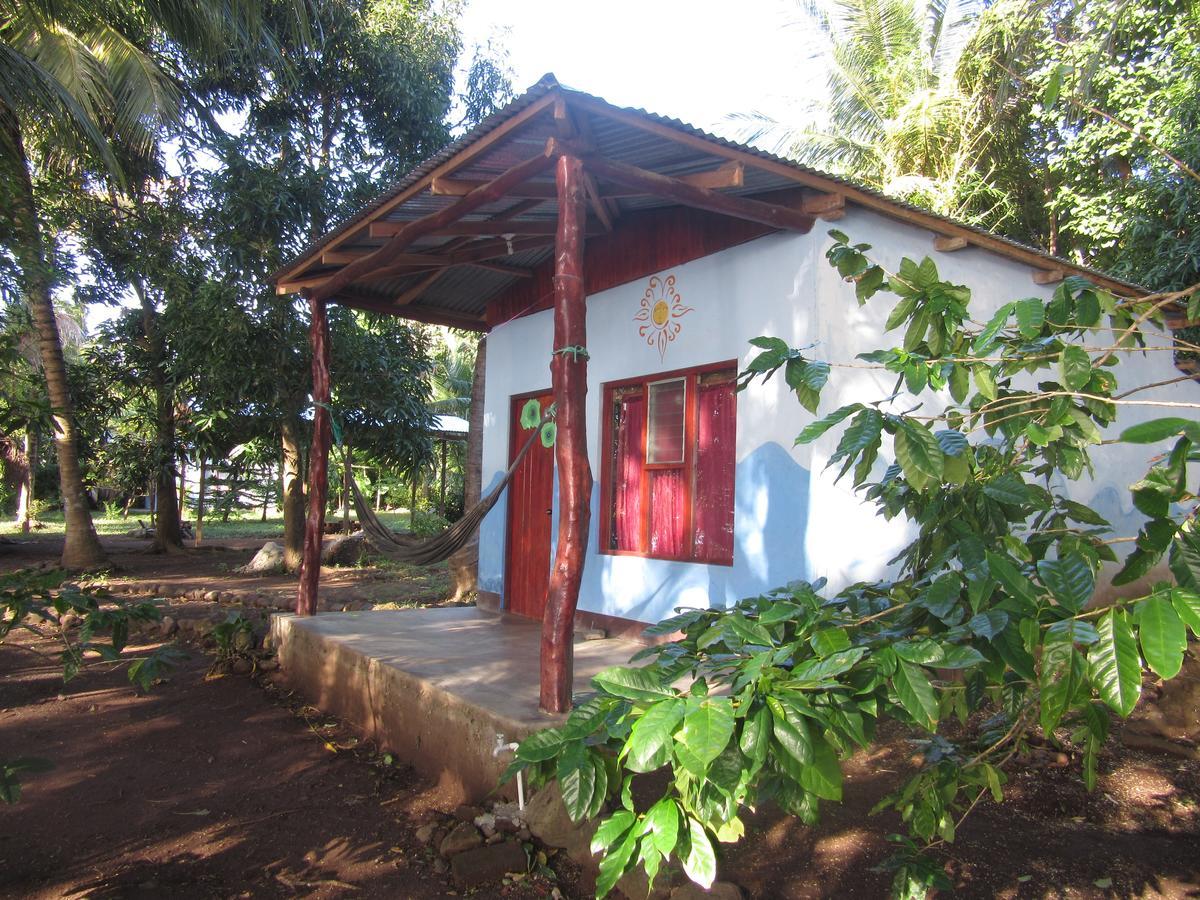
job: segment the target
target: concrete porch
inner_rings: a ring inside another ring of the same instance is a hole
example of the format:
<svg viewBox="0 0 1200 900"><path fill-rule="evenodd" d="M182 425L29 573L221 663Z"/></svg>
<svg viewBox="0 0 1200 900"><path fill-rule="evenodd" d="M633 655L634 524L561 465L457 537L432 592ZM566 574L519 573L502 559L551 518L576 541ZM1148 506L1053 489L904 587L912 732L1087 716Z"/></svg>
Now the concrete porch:
<svg viewBox="0 0 1200 900"><path fill-rule="evenodd" d="M453 802L476 802L493 790L510 757L492 755L498 733L508 742L521 739L533 731L563 720L538 711L540 622L460 606L455 608L324 613L309 617L280 614L272 617L271 634L286 682L322 710L354 723L369 737L438 782ZM626 663L642 645L621 638L575 642L574 691L590 691L590 677L610 666Z"/></svg>

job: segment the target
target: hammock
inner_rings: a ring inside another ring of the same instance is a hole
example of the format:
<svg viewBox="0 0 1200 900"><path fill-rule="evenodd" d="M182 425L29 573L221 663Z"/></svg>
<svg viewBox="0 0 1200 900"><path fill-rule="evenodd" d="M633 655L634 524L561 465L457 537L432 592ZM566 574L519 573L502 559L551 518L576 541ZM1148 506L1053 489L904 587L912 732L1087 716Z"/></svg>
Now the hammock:
<svg viewBox="0 0 1200 900"><path fill-rule="evenodd" d="M456 522L440 534L427 539L412 538L395 533L380 520L363 496L354 478L349 479L354 504L366 541L375 551L388 558L411 565L427 566L447 559L469 542L488 512L492 509L511 480L523 458L542 432L540 423L532 432L497 486L468 511Z"/></svg>

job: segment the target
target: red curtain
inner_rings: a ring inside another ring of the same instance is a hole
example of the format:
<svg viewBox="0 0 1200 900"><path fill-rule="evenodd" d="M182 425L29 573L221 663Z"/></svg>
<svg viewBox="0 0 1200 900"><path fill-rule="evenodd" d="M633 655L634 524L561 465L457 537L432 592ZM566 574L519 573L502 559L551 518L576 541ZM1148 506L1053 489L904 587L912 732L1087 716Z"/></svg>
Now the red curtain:
<svg viewBox="0 0 1200 900"><path fill-rule="evenodd" d="M736 398L733 382L700 386L698 393L698 414L697 454L695 468L695 558L699 560L732 562L736 418Z"/></svg>
<svg viewBox="0 0 1200 900"><path fill-rule="evenodd" d="M615 477L614 520L615 550L641 550L641 505L645 418L645 402L643 396L639 394L630 396L619 401L619 410L617 444L614 472Z"/></svg>
<svg viewBox="0 0 1200 900"><path fill-rule="evenodd" d="M686 514L685 485L682 468L652 470L650 485L650 554L657 556L678 557L683 555L684 549Z"/></svg>

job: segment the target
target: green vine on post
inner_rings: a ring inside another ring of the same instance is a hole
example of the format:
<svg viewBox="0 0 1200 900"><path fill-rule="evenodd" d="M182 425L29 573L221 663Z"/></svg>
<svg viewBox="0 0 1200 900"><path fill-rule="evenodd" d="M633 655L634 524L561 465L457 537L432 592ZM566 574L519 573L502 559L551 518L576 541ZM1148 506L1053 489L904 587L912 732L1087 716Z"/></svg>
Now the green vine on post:
<svg viewBox="0 0 1200 900"><path fill-rule="evenodd" d="M889 862L896 896L918 897L949 882L930 849L953 841L962 822L982 801L1002 802L1008 764L1034 736L1078 751L1083 781L1092 790L1112 715L1128 716L1139 698L1144 667L1166 679L1180 672L1190 631L1200 636L1200 537L1194 523L1187 465L1198 458L1200 425L1188 418L1157 419L1123 431L1124 443L1174 442L1132 489L1135 506L1148 518L1123 561L1112 548L1124 540L1097 511L1070 498L1061 485L1091 472L1091 455L1122 404L1159 403L1118 393L1117 360L1144 347L1143 330L1186 294L1123 300L1075 276L1061 282L1050 299L1027 298L1004 304L982 324L971 320L971 289L942 281L933 260L903 260L894 274L869 259L870 248L835 230L827 258L866 304L883 292L895 297L885 327L902 335L898 345L861 354L853 364L896 375L892 394L843 406L804 426L798 445L842 430L827 462L887 519L906 518L917 534L893 561L894 577L829 592L824 581L797 582L721 610L684 609L646 633L677 638L593 678L595 693L578 704L563 725L537 732L521 744L505 778L526 769L536 784L556 778L571 819L600 818L591 850L601 855L597 894L604 897L625 872L640 866L652 881L675 860L691 880L707 888L716 877L717 846L743 837L743 812L769 802L815 826L821 803L842 800L842 759L873 744L878 721L891 718L915 733L922 765L876 808L896 811L907 829ZM741 387L781 373L801 404L815 414L836 363L812 359L776 337L754 339L760 351L740 376ZM1171 578L1108 605L1093 605L1101 564L1120 563L1116 586L1139 581L1165 559ZM670 774L661 795L648 804L634 803L632 779L661 769Z"/></svg>

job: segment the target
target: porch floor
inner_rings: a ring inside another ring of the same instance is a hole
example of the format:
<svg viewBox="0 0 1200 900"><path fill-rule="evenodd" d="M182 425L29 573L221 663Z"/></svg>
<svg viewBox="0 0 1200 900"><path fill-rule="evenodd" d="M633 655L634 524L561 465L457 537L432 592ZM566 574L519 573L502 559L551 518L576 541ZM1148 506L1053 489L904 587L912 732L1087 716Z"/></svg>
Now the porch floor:
<svg viewBox="0 0 1200 900"><path fill-rule="evenodd" d="M490 613L471 607L326 613L303 618L288 614L272 617L272 636L286 681L320 709L348 720L393 753L439 780L445 788L463 801L475 802L493 788L509 757L496 758L493 754L497 734L512 742L561 719L538 711L540 622ZM626 663L641 645L626 639L575 641L575 692L589 691L591 677L608 666Z"/></svg>

